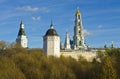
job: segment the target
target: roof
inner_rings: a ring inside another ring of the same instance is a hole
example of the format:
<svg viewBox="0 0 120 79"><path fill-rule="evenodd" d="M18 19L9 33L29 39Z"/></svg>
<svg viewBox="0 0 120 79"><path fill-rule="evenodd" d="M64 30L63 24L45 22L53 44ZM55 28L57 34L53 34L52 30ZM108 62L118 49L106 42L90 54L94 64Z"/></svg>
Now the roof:
<svg viewBox="0 0 120 79"><path fill-rule="evenodd" d="M53 25L51 21L50 29L48 29L45 35L46 36L59 36L56 31L53 27Z"/></svg>
<svg viewBox="0 0 120 79"><path fill-rule="evenodd" d="M56 31L55 29L50 29L52 28L48 29L45 35L46 36L59 36Z"/></svg>
<svg viewBox="0 0 120 79"><path fill-rule="evenodd" d="M26 35L24 29L22 28L21 27L18 33L18 36L25 35Z"/></svg>
<svg viewBox="0 0 120 79"><path fill-rule="evenodd" d="M24 35L25 36L26 35L24 29L24 25L22 21L21 20L20 26L19 33L18 31L18 36Z"/></svg>

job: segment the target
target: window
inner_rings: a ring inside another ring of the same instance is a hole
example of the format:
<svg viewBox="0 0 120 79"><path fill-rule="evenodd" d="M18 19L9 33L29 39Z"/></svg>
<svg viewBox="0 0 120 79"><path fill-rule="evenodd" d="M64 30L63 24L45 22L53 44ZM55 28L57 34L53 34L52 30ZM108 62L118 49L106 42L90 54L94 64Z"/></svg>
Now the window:
<svg viewBox="0 0 120 79"><path fill-rule="evenodd" d="M80 19L80 15L78 15L78 19Z"/></svg>
<svg viewBox="0 0 120 79"><path fill-rule="evenodd" d="M79 45L81 45L81 41L79 41Z"/></svg>
<svg viewBox="0 0 120 79"><path fill-rule="evenodd" d="M81 31L79 31L79 34L81 34Z"/></svg>

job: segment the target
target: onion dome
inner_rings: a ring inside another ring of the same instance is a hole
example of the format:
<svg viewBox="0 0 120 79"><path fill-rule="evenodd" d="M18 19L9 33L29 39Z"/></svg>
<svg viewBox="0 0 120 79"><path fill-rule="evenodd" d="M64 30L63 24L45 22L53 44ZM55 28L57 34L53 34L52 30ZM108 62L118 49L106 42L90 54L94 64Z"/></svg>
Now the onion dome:
<svg viewBox="0 0 120 79"><path fill-rule="evenodd" d="M77 10L76 13L76 15L80 15L80 10Z"/></svg>

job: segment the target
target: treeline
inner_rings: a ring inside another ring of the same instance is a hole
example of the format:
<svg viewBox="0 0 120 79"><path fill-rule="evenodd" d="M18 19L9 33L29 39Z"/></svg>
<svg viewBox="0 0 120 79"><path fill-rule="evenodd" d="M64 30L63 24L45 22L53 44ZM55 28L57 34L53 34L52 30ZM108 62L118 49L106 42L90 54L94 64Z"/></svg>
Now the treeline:
<svg viewBox="0 0 120 79"><path fill-rule="evenodd" d="M80 57L78 61L70 57L65 57L61 56L60 58L52 57L54 56L47 57L44 55L41 49L26 49L22 48L18 45L14 43L10 44L2 41L0 43L0 79L119 79L120 77L120 49L105 49L107 50L103 53L100 51L98 51L98 57L101 61L102 62L98 62L95 58L93 61L94 62L88 62L82 57Z"/></svg>

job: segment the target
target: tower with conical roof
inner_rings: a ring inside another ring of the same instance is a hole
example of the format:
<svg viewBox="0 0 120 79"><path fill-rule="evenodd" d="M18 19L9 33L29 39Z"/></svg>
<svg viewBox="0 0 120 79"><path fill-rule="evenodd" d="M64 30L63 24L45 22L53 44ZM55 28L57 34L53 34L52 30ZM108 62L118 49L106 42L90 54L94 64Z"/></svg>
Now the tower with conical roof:
<svg viewBox="0 0 120 79"><path fill-rule="evenodd" d="M74 33L73 42L74 40L74 49L79 49L77 50L81 49L85 49L85 47L86 47L84 43L84 39L83 28L81 15L80 10L77 10L75 14L75 20Z"/></svg>
<svg viewBox="0 0 120 79"><path fill-rule="evenodd" d="M48 29L46 33L43 37L43 47L44 53L48 56L53 56L60 57L60 38L53 26L52 22L51 21L50 29Z"/></svg>
<svg viewBox="0 0 120 79"><path fill-rule="evenodd" d="M71 49L69 36L67 31L66 33L65 44L64 43L65 50L70 50Z"/></svg>
<svg viewBox="0 0 120 79"><path fill-rule="evenodd" d="M21 45L23 48L27 48L28 46L28 40L26 36L26 34L24 28L24 24L21 20L20 27L16 41L16 43Z"/></svg>

